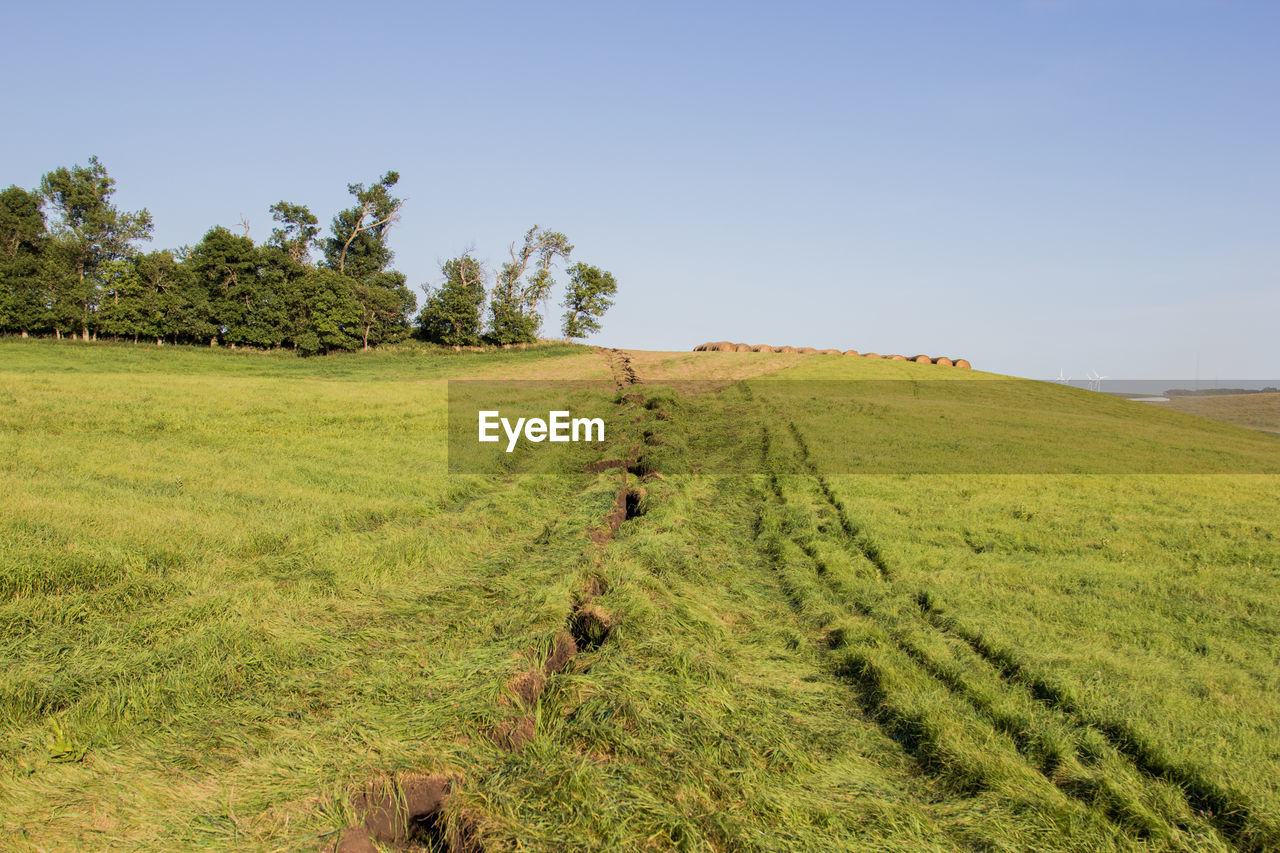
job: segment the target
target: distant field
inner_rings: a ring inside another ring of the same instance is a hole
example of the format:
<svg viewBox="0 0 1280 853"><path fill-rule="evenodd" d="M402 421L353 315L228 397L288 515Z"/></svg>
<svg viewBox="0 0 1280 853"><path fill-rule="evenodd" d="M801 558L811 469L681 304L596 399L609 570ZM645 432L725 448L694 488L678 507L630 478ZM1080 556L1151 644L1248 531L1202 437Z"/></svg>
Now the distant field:
<svg viewBox="0 0 1280 853"><path fill-rule="evenodd" d="M990 382L990 374L852 358L741 353L609 353L562 345L487 354L412 349L302 360L279 354L0 340L0 848L18 850L324 850L360 821L366 780L399 774L448 774L457 781L442 811L416 828L418 849L446 849L455 831L485 850L1249 850L1280 850L1280 474L1030 474L1015 466L1062 450L1064 432L1124 428L1099 451L1120 462L1198 453L1234 471L1276 471L1280 447L1269 435L1039 382L1037 409L1020 385L995 381L983 406L913 396L912 418L872 382L837 402L780 379ZM604 445L546 445L473 475L446 475L446 379L597 379L610 386L626 362L641 383L598 392L612 412ZM872 440L910 449L922 412L1020 450L996 473L853 473L849 461ZM578 654L557 657L566 632Z"/></svg>
<svg viewBox="0 0 1280 853"><path fill-rule="evenodd" d="M1272 433L1280 434L1280 393L1254 393L1248 394L1190 396L1172 396L1169 401L1151 404L1240 426Z"/></svg>

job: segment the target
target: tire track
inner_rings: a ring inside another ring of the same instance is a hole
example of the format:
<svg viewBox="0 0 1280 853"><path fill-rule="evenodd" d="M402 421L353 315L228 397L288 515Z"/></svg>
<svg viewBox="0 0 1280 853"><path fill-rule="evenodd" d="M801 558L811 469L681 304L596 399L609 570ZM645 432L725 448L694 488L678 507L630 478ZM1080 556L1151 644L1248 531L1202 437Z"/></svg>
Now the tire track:
<svg viewBox="0 0 1280 853"><path fill-rule="evenodd" d="M1189 768L1170 761L1128 724L1094 716L1059 689L1034 674L1010 652L992 648L984 639L941 614L926 593L916 596L919 616L910 626L959 641L1005 688L1025 692L1046 719L1073 734L1068 757L1039 756L1025 720L1005 715L954 666L943 665L906 637L894 619L855 599L838 579L831 577L813 547L792 536L792 542L807 556L832 597L880 628L895 647L929 677L974 710L993 729L1007 736L1026 763L1062 792L1078 802L1098 809L1119 829L1142 843L1155 836L1194 832L1194 826L1174 816L1162 816L1169 826L1153 825L1149 809L1106 786L1106 779L1064 779L1056 773L1063 758L1079 759L1079 744L1089 731L1097 732L1145 785L1174 786L1195 823L1213 827L1224 842L1243 853L1280 849L1280 832L1272 821L1239 797ZM886 713L885 673L864 655L860 666L845 670L894 738L927 765L937 760L927 746L927 728L910 714ZM817 490L838 519L844 537L835 537L836 544L872 561L886 582L896 577L865 528L852 522L842 503L813 463L808 446L794 421L787 422L803 463L816 482ZM784 506L788 502L775 469L770 476L770 491ZM841 637L833 637L827 647L833 650L845 647Z"/></svg>

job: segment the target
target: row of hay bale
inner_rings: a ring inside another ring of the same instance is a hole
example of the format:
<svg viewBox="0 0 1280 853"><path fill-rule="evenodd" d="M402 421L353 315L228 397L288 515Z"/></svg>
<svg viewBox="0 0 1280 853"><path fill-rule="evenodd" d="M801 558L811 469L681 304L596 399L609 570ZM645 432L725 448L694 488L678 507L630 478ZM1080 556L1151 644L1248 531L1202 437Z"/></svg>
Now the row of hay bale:
<svg viewBox="0 0 1280 853"><path fill-rule="evenodd" d="M832 348L820 350L812 347L802 347L758 345L722 341L705 343L694 347L694 352L749 352L846 355L900 361L909 361L925 364L936 364L944 366L953 366L965 369L971 368L970 362L963 358L953 359L946 357L933 357L921 354L911 358L901 355L882 355L873 352L861 353L855 350L840 350Z"/></svg>

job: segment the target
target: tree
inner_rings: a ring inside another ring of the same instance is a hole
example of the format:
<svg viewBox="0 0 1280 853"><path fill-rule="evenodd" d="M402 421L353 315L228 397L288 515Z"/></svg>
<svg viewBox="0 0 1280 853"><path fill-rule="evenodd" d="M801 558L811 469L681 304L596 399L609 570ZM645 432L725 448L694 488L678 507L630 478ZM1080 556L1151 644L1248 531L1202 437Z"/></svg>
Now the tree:
<svg viewBox="0 0 1280 853"><path fill-rule="evenodd" d="M392 270L376 273L354 282L353 292L360 310L358 324L363 349L368 350L372 344L394 343L407 337L410 331L408 319L416 307L416 297L408 287L404 273Z"/></svg>
<svg viewBox="0 0 1280 853"><path fill-rule="evenodd" d="M460 256L445 262L440 269L445 279L441 287L428 292L426 302L417 319L420 333L426 340L451 346L471 346L481 343L481 313L485 298L484 267L466 251Z"/></svg>
<svg viewBox="0 0 1280 853"><path fill-rule="evenodd" d="M317 237L320 232L317 217L305 206L281 201L269 208L274 220L282 225L272 231L268 244L278 247L288 254L295 262L308 266L310 248L318 243Z"/></svg>
<svg viewBox="0 0 1280 853"><path fill-rule="evenodd" d="M275 286L277 282L262 275L262 255L250 238L234 234L224 227L218 226L208 231L201 242L191 250L187 263L206 290L212 315L219 329L216 334L224 343L260 347L278 346L282 342L285 317L284 306Z"/></svg>
<svg viewBox="0 0 1280 853"><path fill-rule="evenodd" d="M55 321L59 330L69 324L77 323L85 340L89 340L92 317L100 295L100 283L96 278L105 264L133 253L133 242L151 239L152 221L148 211L122 212L109 202L116 185L96 156L91 156L87 167L60 168L45 175L41 183L41 194L56 216L52 230L57 251L54 255L63 262L64 274L56 289Z"/></svg>
<svg viewBox="0 0 1280 853"><path fill-rule="evenodd" d="M46 228L39 195L12 185L0 194L0 332L18 332L24 335L45 328L49 322L48 290L41 269L42 251L46 242Z"/></svg>
<svg viewBox="0 0 1280 853"><path fill-rule="evenodd" d="M394 256L387 243L388 233L393 223L398 220L403 201L391 195L391 190L399 180L398 172L388 171L378 182L367 188L362 184L350 184L347 189L356 199L357 205L342 211L333 219L330 237L325 240L325 262L328 268L350 279L351 290L360 306L359 334L364 350L372 344L391 342L406 337L409 331L408 317L416 307L416 298L406 285L404 275L388 268Z"/></svg>
<svg viewBox="0 0 1280 853"><path fill-rule="evenodd" d="M392 224L398 220L403 201L390 195L390 191L400 178L396 171L388 171L378 182L366 189L363 184L350 184L347 191L357 199L357 205L339 213L332 222L332 236L325 241L325 254L329 267L345 275L349 274L356 278L384 270L393 257L386 243L386 236Z"/></svg>
<svg viewBox="0 0 1280 853"><path fill-rule="evenodd" d="M548 299L554 283L550 269L556 257L567 261L573 247L562 233L545 230L534 224L526 233L520 249L513 243L509 248L511 260L503 265L497 276L491 303L490 337L497 343L505 344L535 341L542 318L535 310L538 303ZM526 279L525 275L532 261L535 272Z"/></svg>
<svg viewBox="0 0 1280 853"><path fill-rule="evenodd" d="M613 275L594 266L579 262L568 270L569 282L566 288L562 331L566 339L580 338L601 330L599 319L613 304L612 296L616 295L617 285Z"/></svg>
<svg viewBox="0 0 1280 853"><path fill-rule="evenodd" d="M352 289L351 279L333 270L312 268L300 279L289 297L295 301L289 313L299 318L294 345L302 355L326 353L336 350L355 350L360 341L351 331L359 326L360 306Z"/></svg>

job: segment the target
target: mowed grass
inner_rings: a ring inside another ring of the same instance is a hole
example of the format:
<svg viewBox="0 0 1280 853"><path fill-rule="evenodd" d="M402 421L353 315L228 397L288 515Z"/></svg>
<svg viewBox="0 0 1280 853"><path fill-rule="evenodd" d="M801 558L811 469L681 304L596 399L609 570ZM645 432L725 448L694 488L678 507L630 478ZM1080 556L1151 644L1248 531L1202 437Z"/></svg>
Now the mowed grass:
<svg viewBox="0 0 1280 853"><path fill-rule="evenodd" d="M22 850L321 850L352 820L351 789L376 773L455 771L463 780L446 817L471 822L486 850L1266 850L1277 846L1280 480L1274 475L850 475L838 454L855 408L770 398L769 378L980 380L982 374L839 357L637 353L641 398L616 401L605 447L539 447L482 476L445 475L446 378L609 379L607 360L584 347L466 354L416 349L305 360L289 356L0 340L0 847ZM522 751L501 748L491 732L519 714L506 683L539 663L589 580L602 581L615 630L549 683L533 709L536 735ZM1206 442L1257 465L1271 461L1268 437L1157 410L1133 428L1174 448ZM622 482L644 490L640 514L605 542L594 537ZM635 454L662 479L583 471L584 461ZM1029 429L1006 400L995 420L1025 445ZM708 380L704 387L663 390L665 380Z"/></svg>

